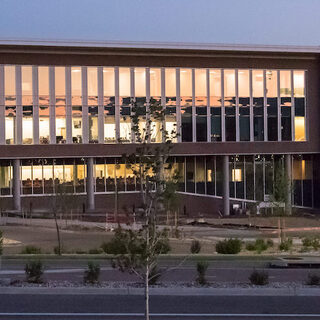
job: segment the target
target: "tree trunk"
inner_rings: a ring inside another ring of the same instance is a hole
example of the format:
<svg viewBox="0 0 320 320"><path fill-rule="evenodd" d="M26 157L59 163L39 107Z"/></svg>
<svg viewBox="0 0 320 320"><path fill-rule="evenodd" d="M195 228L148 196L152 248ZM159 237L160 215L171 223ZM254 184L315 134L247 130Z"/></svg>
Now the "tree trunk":
<svg viewBox="0 0 320 320"><path fill-rule="evenodd" d="M145 283L145 320L149 320L149 267L148 262L146 266Z"/></svg>
<svg viewBox="0 0 320 320"><path fill-rule="evenodd" d="M56 211L54 211L54 216L56 228L57 233L58 247L58 255L61 255L61 244L60 233L59 226L58 224Z"/></svg>

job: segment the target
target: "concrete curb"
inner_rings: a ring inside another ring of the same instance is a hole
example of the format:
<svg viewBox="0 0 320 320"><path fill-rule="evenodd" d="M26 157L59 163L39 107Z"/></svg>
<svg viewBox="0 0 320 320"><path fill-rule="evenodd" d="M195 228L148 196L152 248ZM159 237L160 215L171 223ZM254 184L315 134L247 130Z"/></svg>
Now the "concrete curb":
<svg viewBox="0 0 320 320"><path fill-rule="evenodd" d="M293 288L150 288L150 295L165 295L188 296L200 295L207 296L320 296L320 288L297 288L291 287ZM134 288L130 287L124 288L93 288L87 287L71 288L59 287L55 288L33 287L0 287L0 294L50 294L54 295L58 294L69 295L80 295L84 294L103 295L101 294L110 295L144 295L144 288Z"/></svg>

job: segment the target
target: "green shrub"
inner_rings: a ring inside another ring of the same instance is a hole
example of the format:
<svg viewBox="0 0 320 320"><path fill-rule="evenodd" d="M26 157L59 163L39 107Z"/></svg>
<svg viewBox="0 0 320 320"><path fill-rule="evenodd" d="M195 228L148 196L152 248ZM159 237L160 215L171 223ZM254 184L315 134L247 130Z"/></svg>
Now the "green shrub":
<svg viewBox="0 0 320 320"><path fill-rule="evenodd" d="M279 250L282 251L289 251L292 247L293 242L291 238L287 238L289 239L284 240L283 239L279 245Z"/></svg>
<svg viewBox="0 0 320 320"><path fill-rule="evenodd" d="M251 284L256 285L261 285L259 286L267 285L269 282L269 276L267 272L254 270L251 274L249 278Z"/></svg>
<svg viewBox="0 0 320 320"><path fill-rule="evenodd" d="M307 237L302 239L302 244L304 248L307 248L312 246L312 239Z"/></svg>
<svg viewBox="0 0 320 320"><path fill-rule="evenodd" d="M193 240L191 244L190 251L192 254L196 254L200 253L201 249L201 245L200 241L196 240Z"/></svg>
<svg viewBox="0 0 320 320"><path fill-rule="evenodd" d="M27 263L25 266L26 281L29 283L42 283L43 267L43 265L41 261L37 260L36 261L32 261Z"/></svg>
<svg viewBox="0 0 320 320"><path fill-rule="evenodd" d="M27 246L22 249L21 254L41 254L41 248L35 246L29 245Z"/></svg>
<svg viewBox="0 0 320 320"><path fill-rule="evenodd" d="M166 254L171 251L171 246L170 248L169 240L166 238L162 238L164 239L159 239L158 243L157 244L155 249L158 254Z"/></svg>
<svg viewBox="0 0 320 320"><path fill-rule="evenodd" d="M86 283L95 284L99 282L100 270L100 265L93 262L88 262L88 268L84 273L84 282Z"/></svg>
<svg viewBox="0 0 320 320"><path fill-rule="evenodd" d="M272 248L274 245L274 243L272 239L267 239L267 244L269 248Z"/></svg>
<svg viewBox="0 0 320 320"><path fill-rule="evenodd" d="M260 253L268 249L269 247L273 246L273 241L271 240L266 241L263 239L256 239L256 241L254 242L247 242L246 245L246 250L251 251L256 251L259 253Z"/></svg>
<svg viewBox="0 0 320 320"><path fill-rule="evenodd" d="M312 238L312 244L311 244L314 250L318 250L320 247L320 243L318 238L314 238L313 240Z"/></svg>
<svg viewBox="0 0 320 320"><path fill-rule="evenodd" d="M306 237L302 239L303 252L304 251L308 251L311 246L314 250L318 250L320 247L320 243L319 238L315 237L314 238Z"/></svg>
<svg viewBox="0 0 320 320"><path fill-rule="evenodd" d="M320 285L320 276L315 274L309 274L308 276L307 285L313 286L317 286Z"/></svg>
<svg viewBox="0 0 320 320"><path fill-rule="evenodd" d="M198 261L197 264L197 275L196 282L201 285L203 286L204 285L207 283L206 277L206 273L209 265L207 261Z"/></svg>
<svg viewBox="0 0 320 320"><path fill-rule="evenodd" d="M155 285L161 276L161 272L160 271L157 267L158 266L154 266L151 270L149 274L149 281L148 279L149 285Z"/></svg>
<svg viewBox="0 0 320 320"><path fill-rule="evenodd" d="M226 239L222 241L217 242L216 247L216 252L222 254L236 254L240 252L241 251L242 243L239 239L234 239L230 238L232 239Z"/></svg>

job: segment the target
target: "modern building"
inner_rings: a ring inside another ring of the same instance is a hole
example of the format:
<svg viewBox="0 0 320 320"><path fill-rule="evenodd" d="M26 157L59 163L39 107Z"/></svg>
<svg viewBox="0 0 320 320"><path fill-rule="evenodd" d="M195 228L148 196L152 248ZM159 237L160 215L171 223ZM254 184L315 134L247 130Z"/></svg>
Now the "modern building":
<svg viewBox="0 0 320 320"><path fill-rule="evenodd" d="M320 142L320 113L319 54L316 50L291 47L253 47L205 45L145 45L130 43L119 45L96 43L73 43L45 42L23 43L6 41L0 45L0 200L1 208L18 210L31 208L47 208L60 183L70 192L79 195L79 203L85 203L88 210L113 210L116 188L119 198L120 207L139 206L138 190L134 175L126 167L121 155L133 152L135 147L131 133L130 102L132 98L141 106L149 104L152 98L166 107L166 130L177 126L179 134L172 151L172 160L180 174L181 212L189 214L229 214L232 204L248 205L266 200L273 193L275 170L281 169L293 183L293 188L288 188L288 196L295 207L313 210L320 208L320 174L319 170ZM160 134L153 134L151 143L161 143Z"/></svg>

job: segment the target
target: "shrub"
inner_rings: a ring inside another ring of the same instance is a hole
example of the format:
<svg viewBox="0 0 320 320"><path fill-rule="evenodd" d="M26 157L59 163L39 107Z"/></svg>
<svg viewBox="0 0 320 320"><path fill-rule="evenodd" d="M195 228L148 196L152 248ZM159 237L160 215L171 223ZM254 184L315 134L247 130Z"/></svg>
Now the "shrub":
<svg viewBox="0 0 320 320"><path fill-rule="evenodd" d="M274 245L274 243L272 239L267 239L267 244L269 248L272 248Z"/></svg>
<svg viewBox="0 0 320 320"><path fill-rule="evenodd" d="M22 249L21 254L41 254L41 248L35 246L29 245L27 246Z"/></svg>
<svg viewBox="0 0 320 320"><path fill-rule="evenodd" d="M303 251L308 251L308 250L311 246L314 250L318 250L320 247L320 242L318 238L311 238L307 237L302 239Z"/></svg>
<svg viewBox="0 0 320 320"><path fill-rule="evenodd" d="M148 279L149 285L155 285L159 279L161 275L161 273L159 269L156 267L158 266L154 266L151 270L149 274L149 281Z"/></svg>
<svg viewBox="0 0 320 320"><path fill-rule="evenodd" d="M222 254L236 254L240 252L241 250L242 243L241 242L239 239L234 239L230 238L232 239L226 239L222 241L217 242L216 247L216 252Z"/></svg>
<svg viewBox="0 0 320 320"><path fill-rule="evenodd" d="M293 242L291 238L287 238L289 239L284 240L283 239L279 245L279 250L284 251L289 251L291 249Z"/></svg>
<svg viewBox="0 0 320 320"><path fill-rule="evenodd" d="M312 239L310 238L303 238L302 240L302 244L304 248L307 248L312 246Z"/></svg>
<svg viewBox="0 0 320 320"><path fill-rule="evenodd" d="M54 254L59 255L59 248L60 247L56 246L53 248ZM60 250L60 254L68 253L65 248L61 247Z"/></svg>
<svg viewBox="0 0 320 320"><path fill-rule="evenodd" d="M314 238L312 241L312 244L311 244L314 250L318 250L320 247L320 243L318 238Z"/></svg>
<svg viewBox="0 0 320 320"><path fill-rule="evenodd" d="M197 275L198 275L196 280L198 284L202 285L202 286L206 284L207 282L206 277L205 277L207 269L209 265L207 261L198 261L197 264Z"/></svg>
<svg viewBox="0 0 320 320"><path fill-rule="evenodd" d="M196 240L193 240L191 244L190 251L193 254L198 254L201 250L201 245L200 241Z"/></svg>
<svg viewBox="0 0 320 320"><path fill-rule="evenodd" d="M256 285L261 285L259 286L267 285L269 282L269 276L267 272L254 270L251 274L249 278L251 284Z"/></svg>
<svg viewBox="0 0 320 320"><path fill-rule="evenodd" d="M273 246L273 241L272 240L265 241L264 239L256 239L256 241L254 242L247 242L246 245L246 250L251 251L256 251L259 253L266 250L271 246ZM271 245L270 241L272 242L272 244Z"/></svg>
<svg viewBox="0 0 320 320"><path fill-rule="evenodd" d="M320 285L320 276L315 274L309 274L308 276L307 285L315 286Z"/></svg>
<svg viewBox="0 0 320 320"><path fill-rule="evenodd" d="M88 262L88 268L84 273L84 282L87 283L94 284L99 282L100 270L100 265L92 262Z"/></svg>
<svg viewBox="0 0 320 320"><path fill-rule="evenodd" d="M42 283L43 267L43 265L41 261L37 260L38 261L32 261L27 263L25 266L26 281L29 283Z"/></svg>
<svg viewBox="0 0 320 320"><path fill-rule="evenodd" d="M157 253L162 254L166 254L171 251L171 246L170 248L169 240L166 238L162 238L164 239L160 239L157 244L155 249Z"/></svg>

